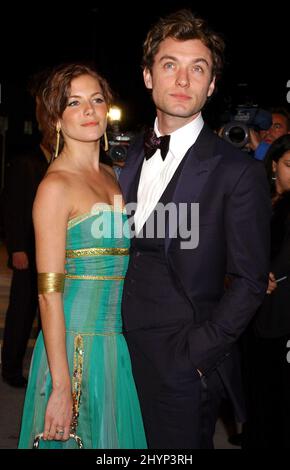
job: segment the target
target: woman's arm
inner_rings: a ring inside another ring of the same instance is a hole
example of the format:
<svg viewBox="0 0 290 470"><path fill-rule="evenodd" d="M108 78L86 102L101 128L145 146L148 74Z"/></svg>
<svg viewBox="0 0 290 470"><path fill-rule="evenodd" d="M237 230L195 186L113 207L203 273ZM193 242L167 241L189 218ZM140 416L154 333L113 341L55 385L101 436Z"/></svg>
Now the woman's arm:
<svg viewBox="0 0 290 470"><path fill-rule="evenodd" d="M72 417L72 406L71 383L66 350L65 333L65 326L62 293L57 292L39 294L39 302L44 339L52 381L52 391L46 410L44 430L44 439L68 439ZM39 186L33 208L33 219L35 231L36 247L36 257L38 273L65 273L65 250L67 223L71 209L69 205L69 189L64 179L54 174L49 174ZM63 429L65 434L61 435L56 433L57 428Z"/></svg>

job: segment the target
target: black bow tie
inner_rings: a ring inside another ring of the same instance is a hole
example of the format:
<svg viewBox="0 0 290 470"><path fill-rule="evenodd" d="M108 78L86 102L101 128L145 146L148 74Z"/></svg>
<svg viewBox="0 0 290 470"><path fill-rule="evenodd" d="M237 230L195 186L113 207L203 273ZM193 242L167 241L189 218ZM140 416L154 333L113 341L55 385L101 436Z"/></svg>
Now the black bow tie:
<svg viewBox="0 0 290 470"><path fill-rule="evenodd" d="M166 135L158 137L157 136L153 129L150 129L145 133L144 138L144 153L146 160L150 159L153 156L157 149L160 149L162 159L165 160L167 154L169 149L170 137L170 135Z"/></svg>

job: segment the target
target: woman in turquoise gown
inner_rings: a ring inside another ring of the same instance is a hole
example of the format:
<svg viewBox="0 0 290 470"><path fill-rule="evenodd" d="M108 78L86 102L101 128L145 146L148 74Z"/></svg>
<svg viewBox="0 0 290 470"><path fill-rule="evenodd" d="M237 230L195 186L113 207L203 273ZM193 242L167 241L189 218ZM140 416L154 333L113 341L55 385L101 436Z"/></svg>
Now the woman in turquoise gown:
<svg viewBox="0 0 290 470"><path fill-rule="evenodd" d="M65 275L64 293L52 290L40 296L40 306L43 329L36 342L31 364L24 408L19 444L19 448L32 448L35 437L44 432L38 448L49 449L67 449L76 447L75 441L68 438L70 432L76 433L81 439L85 449L146 449L146 442L139 403L131 368L131 364L126 342L122 332L121 301L124 278L127 269L129 252L129 237L125 230L127 220L123 209L112 206L112 196L121 195L111 171L100 164L96 190L88 181L89 190L81 184L82 198L77 189L79 175L71 163L70 156L77 144L71 141L71 123L99 121L106 108L98 101L90 102L95 87L101 90L107 104L104 81L82 66L67 66L53 73L51 80L55 80L56 74L70 73L69 91L78 97L78 110L63 111L61 121L64 146L59 158L53 162L36 198L34 212L38 272L60 272L60 264ZM88 133L94 125L90 125L77 140L85 144L90 140ZM76 201L73 217L70 209L65 210L66 199ZM99 141L102 134L99 129L96 151L93 155L98 157ZM57 190L63 183L63 174L65 181L65 190ZM94 200L102 200L106 202L89 205ZM88 211L84 210L86 206L94 207Z"/></svg>

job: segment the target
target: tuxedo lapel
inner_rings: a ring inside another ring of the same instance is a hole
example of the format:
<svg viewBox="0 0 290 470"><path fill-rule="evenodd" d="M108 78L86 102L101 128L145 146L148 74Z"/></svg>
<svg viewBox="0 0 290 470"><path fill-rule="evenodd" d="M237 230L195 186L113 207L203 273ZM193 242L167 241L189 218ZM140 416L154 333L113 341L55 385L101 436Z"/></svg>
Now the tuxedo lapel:
<svg viewBox="0 0 290 470"><path fill-rule="evenodd" d="M198 203L200 195L207 182L210 175L220 161L221 155L215 154L214 150L216 138L213 132L205 124L200 134L194 145L190 148L185 156L186 160L177 183L173 194L172 203L176 204L178 219L179 221L179 203ZM140 175L141 166L144 160L143 139L143 134L134 143L130 151L126 165L122 171L119 180L123 195L126 203L137 202L137 193ZM166 228L165 249L167 253L171 240L169 233L168 224Z"/></svg>
<svg viewBox="0 0 290 470"><path fill-rule="evenodd" d="M126 203L132 202L131 195L132 197L132 185L137 186L138 189L138 183L136 182L136 178L140 179L140 167L144 159L143 138L143 134L135 141L130 150L126 164L124 168L122 169L119 180L125 202Z"/></svg>
<svg viewBox="0 0 290 470"><path fill-rule="evenodd" d="M186 161L184 165L176 186L173 196L172 201L177 206L178 221L179 219L179 203L198 203L200 195L207 182L210 175L220 161L221 155L214 155L215 136L211 130L205 125L202 130L197 140L185 157ZM167 225L166 230L165 248L167 252L171 239L169 236L169 230Z"/></svg>

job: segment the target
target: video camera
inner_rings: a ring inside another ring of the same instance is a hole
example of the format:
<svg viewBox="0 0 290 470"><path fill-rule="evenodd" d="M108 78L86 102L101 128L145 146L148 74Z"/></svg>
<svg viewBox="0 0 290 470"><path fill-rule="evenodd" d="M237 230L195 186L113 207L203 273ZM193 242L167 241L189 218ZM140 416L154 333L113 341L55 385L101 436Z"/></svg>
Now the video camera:
<svg viewBox="0 0 290 470"><path fill-rule="evenodd" d="M234 113L229 113L230 120L224 126L222 132L222 137L236 147L241 149L246 146L250 139L250 128L251 128L257 131L269 129L272 124L272 115L270 112L260 108L256 104L237 105Z"/></svg>

